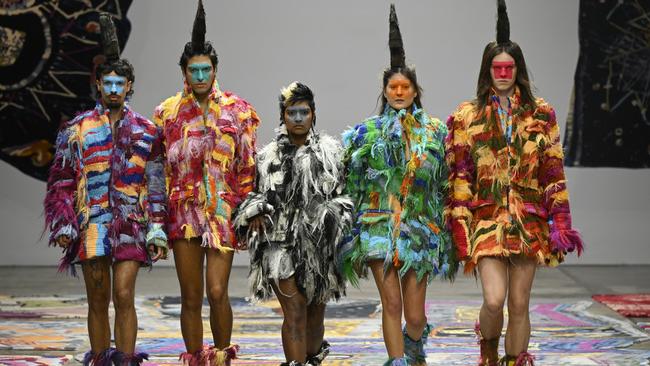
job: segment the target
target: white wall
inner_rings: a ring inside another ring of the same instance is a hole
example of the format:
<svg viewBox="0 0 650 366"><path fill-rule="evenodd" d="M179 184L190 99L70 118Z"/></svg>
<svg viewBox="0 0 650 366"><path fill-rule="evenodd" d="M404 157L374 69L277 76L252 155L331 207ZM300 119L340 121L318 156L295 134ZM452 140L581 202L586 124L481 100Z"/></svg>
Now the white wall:
<svg viewBox="0 0 650 366"><path fill-rule="evenodd" d="M278 123L277 96L281 87L295 80L303 81L315 91L319 127L337 135L346 127L373 113L380 89L380 76L389 59L387 44L389 1L367 0L344 1L256 0L219 1L205 0L208 23L208 39L212 40L219 54L219 80L222 87L236 92L254 105L263 120L258 136L260 145L269 142ZM432 115L444 118L463 100L471 98L474 90L483 46L494 38L495 1L464 0L396 1L408 62L417 66L419 80L424 88L424 106ZM579 261L570 258L570 263L608 264L615 263L650 263L649 242L650 170L567 168L575 226L582 230L588 249ZM538 94L553 104L562 123L567 113L578 51L577 27L578 0L518 0L509 2L512 36L523 48ZM134 109L148 116L158 102L180 89L181 77L177 64L182 46L188 42L196 3L189 0L134 1L129 13L134 28L124 54L135 65L136 73ZM57 250L47 248L38 240L42 226L41 207L45 185L23 175L6 164L0 162L0 223L2 230L0 265L54 263L59 255ZM246 264L246 256L240 254L235 263Z"/></svg>

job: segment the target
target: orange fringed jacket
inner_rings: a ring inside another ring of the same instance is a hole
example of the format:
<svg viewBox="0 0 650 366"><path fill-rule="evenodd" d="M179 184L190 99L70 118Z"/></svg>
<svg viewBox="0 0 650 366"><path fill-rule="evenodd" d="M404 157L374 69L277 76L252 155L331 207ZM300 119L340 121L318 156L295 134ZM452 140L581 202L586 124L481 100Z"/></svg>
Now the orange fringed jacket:
<svg viewBox="0 0 650 366"><path fill-rule="evenodd" d="M471 273L482 256L497 256L506 257L512 254L523 254L535 258L539 264L554 266L562 262L566 253L575 250L580 254L583 247L579 234L572 229L567 187L563 167L563 154L554 109L542 99L537 99L536 106L521 104L518 89L510 100L511 106L505 126L512 126L510 142L506 140L496 102L490 103L480 112L472 102L462 103L447 121L449 133L446 142L446 160L449 166L450 193L446 208L447 220L459 258L465 262L465 273Z"/></svg>

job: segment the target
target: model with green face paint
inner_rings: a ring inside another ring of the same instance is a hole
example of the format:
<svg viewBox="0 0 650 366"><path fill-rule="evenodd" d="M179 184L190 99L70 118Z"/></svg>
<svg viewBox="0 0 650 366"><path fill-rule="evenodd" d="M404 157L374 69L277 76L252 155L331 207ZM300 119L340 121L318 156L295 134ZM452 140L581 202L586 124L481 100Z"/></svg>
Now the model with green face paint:
<svg viewBox="0 0 650 366"><path fill-rule="evenodd" d="M167 225L181 290L181 329L186 349L180 356L184 364L196 365L208 362L212 365L229 365L240 347L231 343L233 317L228 292L228 283L235 249L242 249L235 237L231 222L231 212L253 188L254 177L255 135L259 120L252 106L231 92L220 90L216 79L218 59L212 43L205 41L205 14L200 0L191 40L185 45L179 62L185 85L182 91L164 101L155 110L154 121L163 129L169 187L169 221ZM210 308L210 325L215 345L203 348L203 324L201 314L204 292L208 297Z"/></svg>

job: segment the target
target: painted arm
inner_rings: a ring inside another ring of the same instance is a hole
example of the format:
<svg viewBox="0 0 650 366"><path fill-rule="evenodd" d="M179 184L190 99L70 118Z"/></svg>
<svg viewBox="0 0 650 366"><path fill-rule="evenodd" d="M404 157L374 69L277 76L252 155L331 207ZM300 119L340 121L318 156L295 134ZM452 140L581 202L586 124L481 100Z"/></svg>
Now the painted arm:
<svg viewBox="0 0 650 366"><path fill-rule="evenodd" d="M548 137L548 141L543 147L543 154L541 159L538 179L542 188L544 189L543 204L549 214L550 224L550 244L553 252L569 252L576 251L579 256L583 250L583 243L579 233L572 228L568 192L566 185L566 180L563 168L563 150L560 142L559 127L557 123L554 110L548 106L549 110L541 114L548 116L545 131Z"/></svg>

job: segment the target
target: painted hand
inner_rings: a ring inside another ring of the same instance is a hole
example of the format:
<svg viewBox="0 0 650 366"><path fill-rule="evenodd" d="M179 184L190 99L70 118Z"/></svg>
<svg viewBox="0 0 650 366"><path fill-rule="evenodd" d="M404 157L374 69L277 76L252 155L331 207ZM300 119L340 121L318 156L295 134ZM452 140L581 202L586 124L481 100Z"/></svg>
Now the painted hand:
<svg viewBox="0 0 650 366"><path fill-rule="evenodd" d="M66 248L70 245L71 241L70 237L66 235L60 235L56 240L56 242L60 247L65 249Z"/></svg>
<svg viewBox="0 0 650 366"><path fill-rule="evenodd" d="M149 256L150 256L152 262L155 262L160 259L166 259L165 253L163 248L150 244L148 247Z"/></svg>

